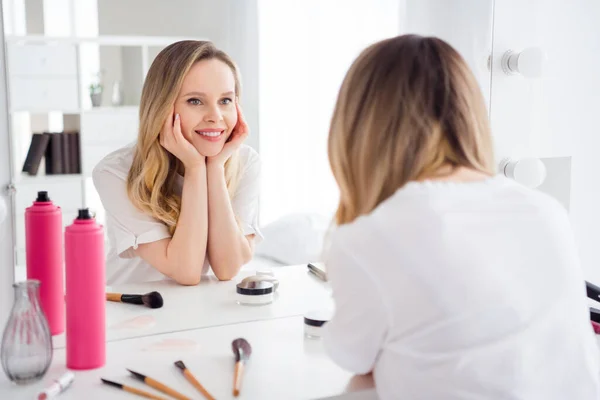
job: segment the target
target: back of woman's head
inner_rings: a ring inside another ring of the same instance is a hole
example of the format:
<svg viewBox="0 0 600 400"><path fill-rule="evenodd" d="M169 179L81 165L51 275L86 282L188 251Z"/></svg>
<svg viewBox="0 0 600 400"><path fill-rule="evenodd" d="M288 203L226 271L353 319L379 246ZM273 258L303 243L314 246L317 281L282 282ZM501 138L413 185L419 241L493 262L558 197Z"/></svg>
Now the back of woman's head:
<svg viewBox="0 0 600 400"><path fill-rule="evenodd" d="M343 224L371 211L409 181L433 177L443 167L464 167L493 174L492 141L486 107L477 82L463 58L447 43L437 38L412 35L403 35L373 44L362 52L350 68L341 87L331 123L328 147L331 168L340 189L340 201L336 216L337 224Z"/></svg>
<svg viewBox="0 0 600 400"><path fill-rule="evenodd" d="M213 43L206 41L184 40L169 45L158 54L149 69L143 86L140 103L138 140L135 149L133 162L128 175L127 184L129 198L136 207L148 213L168 226L171 233L173 233L179 216L181 199L173 190L178 172L183 172L183 166L177 158L170 153L160 144L159 135L169 115L173 110L173 106L187 74L195 63L205 60L217 59L225 64L231 69L235 83L235 95L240 96L240 79L237 67L231 58L224 52L216 48ZM230 195L234 192L239 176L239 156L235 154L225 163L225 177Z"/></svg>

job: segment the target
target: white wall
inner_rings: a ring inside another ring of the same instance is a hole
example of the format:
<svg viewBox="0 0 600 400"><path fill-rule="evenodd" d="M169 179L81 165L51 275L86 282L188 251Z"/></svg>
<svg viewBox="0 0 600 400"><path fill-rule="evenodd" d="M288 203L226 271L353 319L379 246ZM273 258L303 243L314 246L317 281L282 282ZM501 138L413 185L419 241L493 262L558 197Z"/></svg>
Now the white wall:
<svg viewBox="0 0 600 400"><path fill-rule="evenodd" d="M565 205L570 203L570 216L580 250L581 259L587 278L600 283L600 229L600 189L596 183L596 171L600 171L600 139L596 115L600 109L600 56L597 51L600 47L600 29L597 24L600 19L600 3L593 0L579 0L568 2L557 0L455 0L451 2L443 0L404 0L401 12L404 17L402 31L439 36L457 48L473 69L488 100L497 161L504 157L518 158L527 157L552 158L553 163L563 162L566 173L571 172L570 179L563 180L559 173L549 175L547 181ZM501 68L501 56L508 50L520 51L531 46L542 48L548 56L542 77L535 79L506 75ZM489 53L493 54L492 69L488 70L485 61Z"/></svg>
<svg viewBox="0 0 600 400"><path fill-rule="evenodd" d="M331 217L337 204L338 192L330 170L327 155L327 139L330 121L340 85L350 65L362 50L371 43L397 34L399 23L399 0L335 0L325 1L261 0L259 4L260 90L261 146L262 168L261 213L262 223L269 223L289 213L312 212Z"/></svg>
<svg viewBox="0 0 600 400"><path fill-rule="evenodd" d="M224 48L233 58L238 65L242 76L242 102L244 114L251 129L251 133L246 142L256 149L260 150L260 138L259 97L259 49L258 26L258 0L232 0L224 2L229 6L228 41Z"/></svg>
<svg viewBox="0 0 600 400"><path fill-rule="evenodd" d="M220 46L228 45L227 33L229 21L229 1L197 0L171 0L167 1L157 0L98 0L99 34L104 35L131 35L170 36L208 38Z"/></svg>
<svg viewBox="0 0 600 400"><path fill-rule="evenodd" d="M32 35L37 34L41 35L44 34L44 7L43 0L25 0L25 7L26 25L27 33Z"/></svg>
<svg viewBox="0 0 600 400"><path fill-rule="evenodd" d="M492 89L492 123L498 156L571 157L572 163L570 198L570 216L580 250L581 261L588 279L600 282L600 198L597 174L600 169L600 138L597 117L600 107L600 26L600 2L593 0L577 0L568 2L557 0L495 0L494 65ZM536 80L503 75L499 63L501 56L508 49L520 50L530 46L539 46L548 54L543 76Z"/></svg>

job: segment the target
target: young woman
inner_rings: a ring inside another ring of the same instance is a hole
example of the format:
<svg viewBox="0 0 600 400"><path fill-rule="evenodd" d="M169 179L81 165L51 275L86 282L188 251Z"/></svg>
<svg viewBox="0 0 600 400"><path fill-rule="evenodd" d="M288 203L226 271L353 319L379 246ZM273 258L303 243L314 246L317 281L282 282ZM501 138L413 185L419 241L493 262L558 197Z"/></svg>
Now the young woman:
<svg viewBox="0 0 600 400"><path fill-rule="evenodd" d="M334 362L357 374L373 373L376 390L383 399L599 399L599 357L587 309L585 287L566 210L550 197L494 174L492 143L486 108L476 81L460 54L440 39L406 35L379 42L364 50L350 68L341 88L329 131L329 158L340 192L336 229L325 259L336 305L335 315L326 326L325 345Z"/></svg>
<svg viewBox="0 0 600 400"><path fill-rule="evenodd" d="M141 94L139 134L136 143L109 154L94 169L93 180L106 212L110 249L107 258L107 284L147 281L168 277L183 285L196 285L210 267L218 279L227 280L235 276L242 265L252 258L254 237L260 237L257 222L260 165L258 155L249 147L242 144L249 132L239 104L240 83L237 69L232 59L209 42L197 41L183 41L172 44L159 53L149 69Z"/></svg>

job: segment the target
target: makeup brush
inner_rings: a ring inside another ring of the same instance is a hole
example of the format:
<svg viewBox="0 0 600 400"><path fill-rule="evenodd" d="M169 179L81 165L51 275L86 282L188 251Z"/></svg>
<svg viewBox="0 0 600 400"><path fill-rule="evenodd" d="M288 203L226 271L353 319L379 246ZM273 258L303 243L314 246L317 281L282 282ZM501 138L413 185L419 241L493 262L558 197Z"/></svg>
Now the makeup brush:
<svg viewBox="0 0 600 400"><path fill-rule="evenodd" d="M140 373L127 369L134 377L140 380L150 386L174 398L181 400L191 400L190 398L182 394L167 386L162 383L155 380Z"/></svg>
<svg viewBox="0 0 600 400"><path fill-rule="evenodd" d="M210 400L216 400L200 383L194 376L181 360L175 362L174 365L180 369L183 373L186 379L206 398Z"/></svg>
<svg viewBox="0 0 600 400"><path fill-rule="evenodd" d="M101 377L102 382L109 385L139 396L155 400L167 400L166 398L154 395L154 394L137 389L133 387L122 384L102 378Z"/></svg>
<svg viewBox="0 0 600 400"><path fill-rule="evenodd" d="M235 366L234 377L233 394L236 398L239 395L240 391L241 382L244 366L249 359L252 351L251 346L247 340L243 338L237 338L232 343L232 349L235 356L236 363Z"/></svg>
<svg viewBox="0 0 600 400"><path fill-rule="evenodd" d="M163 305L163 299L160 293L154 291L142 295L136 294L106 293L106 300L110 301L141 305L144 305L151 308L161 308Z"/></svg>

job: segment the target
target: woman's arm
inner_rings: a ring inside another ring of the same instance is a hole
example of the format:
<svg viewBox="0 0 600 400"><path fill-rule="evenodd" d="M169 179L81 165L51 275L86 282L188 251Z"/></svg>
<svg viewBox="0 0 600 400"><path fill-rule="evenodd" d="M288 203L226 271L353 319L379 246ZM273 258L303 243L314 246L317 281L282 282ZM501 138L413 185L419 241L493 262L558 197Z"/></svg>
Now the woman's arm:
<svg viewBox="0 0 600 400"><path fill-rule="evenodd" d="M165 275L184 285L194 285L200 282L202 270L206 254L208 231L208 224L207 173L206 160L181 133L180 117L176 115L174 124L172 117L167 120L160 139L162 145L184 164L185 170L180 214L173 237L149 243L139 245L135 253Z"/></svg>
<svg viewBox="0 0 600 400"><path fill-rule="evenodd" d="M234 277L242 266L251 260L253 252L253 235L244 236L236 221L224 176L224 167L218 164L214 164L209 161L207 166L208 182L208 202L209 206L208 217L208 255L212 269L219 280L228 280Z"/></svg>
<svg viewBox="0 0 600 400"><path fill-rule="evenodd" d="M173 237L155 242L139 245L135 253L152 265L158 270L183 285L194 285L199 283L206 254L208 226L207 219L207 178L205 165L200 165L195 168L186 169L183 185L181 209L179 219Z"/></svg>
<svg viewBox="0 0 600 400"><path fill-rule="evenodd" d="M237 101L236 105L238 116L238 121L232 133L232 138L218 155L207 158L208 194L208 257L214 273L221 280L228 280L234 277L242 266L252 258L253 250L253 235L244 236L242 231L238 225L234 214L225 179L225 163L229 158L240 146L248 135L249 130Z"/></svg>
<svg viewBox="0 0 600 400"><path fill-rule="evenodd" d="M383 292L370 274L357 261L353 255L353 241L342 237L338 234L332 238L332 242L326 258L328 281L332 290L332 296L335 303L335 313L331 320L325 325L323 339L324 348L334 362L343 368L356 374L367 374L372 371L384 343L390 323L391 315L389 308L383 300ZM359 293L367 294L361 297Z"/></svg>

